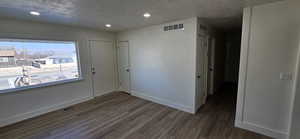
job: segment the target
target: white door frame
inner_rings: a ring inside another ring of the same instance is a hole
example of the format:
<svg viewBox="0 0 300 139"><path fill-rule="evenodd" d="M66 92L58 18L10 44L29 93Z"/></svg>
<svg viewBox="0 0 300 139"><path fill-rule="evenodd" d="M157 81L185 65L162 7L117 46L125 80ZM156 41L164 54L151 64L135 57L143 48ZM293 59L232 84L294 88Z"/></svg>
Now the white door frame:
<svg viewBox="0 0 300 139"><path fill-rule="evenodd" d="M132 90L131 85L131 70L132 72L131 67L131 63L130 58L131 60L130 55L130 44L128 40L124 41L117 41L117 47L116 45L117 49L117 55L116 53L117 57L117 74L118 72L117 77L117 79L118 83L117 81L118 90L121 91L123 90L120 90L120 73L119 68L120 70L119 65L119 48L121 47L125 47L123 46L119 46L119 43L123 42L124 43L128 43L128 57L129 71L130 69L129 74L129 89L127 93L132 94L131 91Z"/></svg>

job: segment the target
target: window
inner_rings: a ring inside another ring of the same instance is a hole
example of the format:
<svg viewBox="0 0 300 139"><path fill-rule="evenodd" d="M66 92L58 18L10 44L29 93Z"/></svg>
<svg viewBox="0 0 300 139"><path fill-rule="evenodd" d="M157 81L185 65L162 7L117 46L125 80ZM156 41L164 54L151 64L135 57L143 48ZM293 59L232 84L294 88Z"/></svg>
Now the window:
<svg viewBox="0 0 300 139"><path fill-rule="evenodd" d="M67 82L77 80L81 78L80 71L77 48L75 42L49 41L23 40L16 40L0 39L0 93L23 89L45 86Z"/></svg>

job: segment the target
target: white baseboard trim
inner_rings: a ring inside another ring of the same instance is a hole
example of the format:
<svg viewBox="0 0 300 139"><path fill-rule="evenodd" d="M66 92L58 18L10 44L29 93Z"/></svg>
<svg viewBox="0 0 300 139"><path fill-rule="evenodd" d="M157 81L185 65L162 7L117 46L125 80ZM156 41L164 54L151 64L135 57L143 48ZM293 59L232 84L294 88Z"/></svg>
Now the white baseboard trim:
<svg viewBox="0 0 300 139"><path fill-rule="evenodd" d="M38 116L57 110L61 109L77 104L93 99L93 97L91 96L89 97L85 97L69 101L70 102L65 102L58 104L47 107L46 107L36 110L29 112L16 115L6 119L0 119L0 127L2 127L16 123L24 120Z"/></svg>
<svg viewBox="0 0 300 139"><path fill-rule="evenodd" d="M170 107L186 112L194 114L195 112L194 108L190 106L185 106L180 104L176 104L171 102L170 101L165 99L159 98L152 96L147 95L144 93L142 93L135 91L132 90L131 93L131 95L147 100L163 105Z"/></svg>
<svg viewBox="0 0 300 139"><path fill-rule="evenodd" d="M288 139L288 133L287 133L280 131L264 127L263 127L259 125L254 124L247 122L235 122L235 126L239 128L240 128L251 131L257 133L271 137L277 139Z"/></svg>
<svg viewBox="0 0 300 139"><path fill-rule="evenodd" d="M116 90L112 90L108 91L101 93L96 93L94 97L98 97L101 96L114 92L118 91Z"/></svg>
<svg viewBox="0 0 300 139"><path fill-rule="evenodd" d="M129 93L127 94L131 94L131 92L127 90L121 89L123 88L119 88L114 91Z"/></svg>

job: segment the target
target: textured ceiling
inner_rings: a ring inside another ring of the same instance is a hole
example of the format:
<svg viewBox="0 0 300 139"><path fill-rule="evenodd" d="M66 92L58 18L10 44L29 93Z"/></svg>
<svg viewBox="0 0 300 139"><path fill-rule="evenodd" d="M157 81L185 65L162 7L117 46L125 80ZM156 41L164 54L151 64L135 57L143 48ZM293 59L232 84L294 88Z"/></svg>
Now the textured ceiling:
<svg viewBox="0 0 300 139"><path fill-rule="evenodd" d="M222 29L228 29L240 27L242 16L242 8L249 5L254 5L266 3L279 0L0 0L0 17L4 17L27 20L45 22L78 26L100 29L105 29L104 25L109 22L113 26L108 30L115 31L121 31L134 28L137 28L150 25L163 23L169 21L188 18L196 16L206 19L210 23L215 26ZM29 11L37 11L41 13L41 16L37 17L29 15ZM148 19L144 19L142 15L146 12L152 13L152 17Z"/></svg>

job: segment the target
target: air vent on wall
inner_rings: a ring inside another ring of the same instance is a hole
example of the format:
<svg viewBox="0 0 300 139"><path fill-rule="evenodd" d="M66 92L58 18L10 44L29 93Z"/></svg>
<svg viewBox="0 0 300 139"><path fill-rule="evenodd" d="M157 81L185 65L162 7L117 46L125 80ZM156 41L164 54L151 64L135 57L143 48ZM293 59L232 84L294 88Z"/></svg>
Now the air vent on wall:
<svg viewBox="0 0 300 139"><path fill-rule="evenodd" d="M183 30L184 29L184 25L182 24L174 24L176 25L164 26L164 31L179 30L177 29Z"/></svg>

